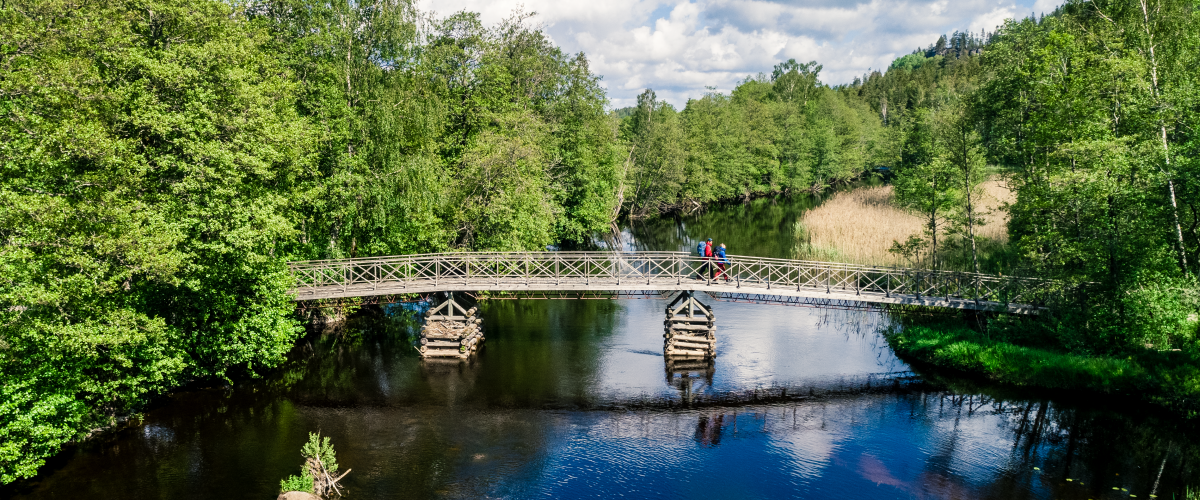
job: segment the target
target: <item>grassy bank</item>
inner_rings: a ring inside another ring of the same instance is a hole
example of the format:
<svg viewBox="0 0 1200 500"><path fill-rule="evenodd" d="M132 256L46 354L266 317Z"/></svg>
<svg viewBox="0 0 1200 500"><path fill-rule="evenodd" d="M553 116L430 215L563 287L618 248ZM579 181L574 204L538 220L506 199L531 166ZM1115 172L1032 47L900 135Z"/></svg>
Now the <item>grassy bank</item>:
<svg viewBox="0 0 1200 500"><path fill-rule="evenodd" d="M1100 394L1118 394L1138 398L1169 409L1188 418L1200 417L1200 351L1146 351L1104 356L1065 352L1044 348L1025 346L995 338L971 328L962 320L947 320L938 323L897 325L884 332L885 337L895 352L904 358L984 377L993 381L1019 386L1072 391L1082 390Z"/></svg>

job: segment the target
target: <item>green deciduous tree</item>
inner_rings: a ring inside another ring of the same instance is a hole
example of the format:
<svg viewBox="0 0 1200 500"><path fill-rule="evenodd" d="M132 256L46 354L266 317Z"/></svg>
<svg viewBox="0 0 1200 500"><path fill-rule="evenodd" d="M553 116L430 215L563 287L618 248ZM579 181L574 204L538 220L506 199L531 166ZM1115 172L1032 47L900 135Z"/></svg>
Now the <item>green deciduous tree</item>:
<svg viewBox="0 0 1200 500"><path fill-rule="evenodd" d="M686 107L678 113L669 105L658 100L649 88L639 98L639 104L622 119L621 136L634 151L631 177L642 182L623 198L637 217L672 210L691 211L716 200L744 199L763 194L821 190L862 175L868 169L888 160L890 142L877 113L848 89L826 87L818 79L821 66L815 62L801 64L791 60L776 65L770 76L762 74L746 78L729 94L710 91L700 98L689 100Z"/></svg>
<svg viewBox="0 0 1200 500"><path fill-rule="evenodd" d="M979 201L982 194L978 186L986 180L988 175L985 152L977 126L977 122L970 112L970 108L959 98L935 111L932 117L937 151L937 161L944 162L952 172L954 188L959 195L957 213L952 216L952 221L957 231L963 234L970 246L972 271L979 272L979 259L976 238L976 227L984 223L984 215L979 208Z"/></svg>
<svg viewBox="0 0 1200 500"><path fill-rule="evenodd" d="M918 213L924 220L931 248L928 265L934 268L939 267L938 246L938 236L944 232L962 197L962 184L958 182L956 168L943 140L944 134L950 134L946 122L939 123L930 117L927 111L922 110L913 114L904 139L901 162L897 169L893 183L896 202Z"/></svg>
<svg viewBox="0 0 1200 500"><path fill-rule="evenodd" d="M289 74L264 47L270 38L227 4L165 1L113 2L8 2L0 10L0 24L7 39L1 44L0 113L0 293L0 377L4 392L0 415L0 482L30 475L58 445L131 410L185 380L243 376L279 362L300 331L294 321L281 243L295 236L291 190L309 175L310 128L295 112L296 87Z"/></svg>

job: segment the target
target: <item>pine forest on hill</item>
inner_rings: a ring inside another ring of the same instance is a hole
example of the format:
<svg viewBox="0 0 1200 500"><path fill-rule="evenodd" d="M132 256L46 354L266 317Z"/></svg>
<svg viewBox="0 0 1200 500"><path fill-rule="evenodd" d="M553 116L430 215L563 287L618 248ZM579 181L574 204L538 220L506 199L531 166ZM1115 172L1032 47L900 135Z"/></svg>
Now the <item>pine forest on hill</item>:
<svg viewBox="0 0 1200 500"><path fill-rule="evenodd" d="M458 250L539 250L551 245L585 247L621 219L699 210L708 203L776 194L813 192L886 171L891 201L918 231L894 242L892 255L928 267L1027 274L1091 286L1054 317L1008 324L1005 338L1017 344L1087 356L1121 356L1146 350L1183 353L1154 369L1173 384L1155 397L1194 416L1200 407L1200 282L1200 131L1200 12L1185 0L1073 0L1046 17L1008 21L993 34L953 34L845 85L824 85L819 62L785 61L746 78L729 93L713 91L676 109L647 88L634 107L614 111L585 54L565 54L522 13L491 27L469 12L434 19L405 1L18 0L0 3L0 290L0 484L31 476L61 445L113 424L177 387L255 377L278 365L303 332L288 294L287 261ZM1006 185L1014 200L998 220L984 195L989 182Z"/></svg>

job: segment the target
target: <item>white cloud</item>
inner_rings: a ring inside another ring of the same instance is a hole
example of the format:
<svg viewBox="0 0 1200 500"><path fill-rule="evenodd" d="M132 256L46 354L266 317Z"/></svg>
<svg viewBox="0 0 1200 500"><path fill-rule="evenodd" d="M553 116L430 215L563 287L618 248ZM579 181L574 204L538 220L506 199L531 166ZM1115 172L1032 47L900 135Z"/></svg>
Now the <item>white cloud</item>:
<svg viewBox="0 0 1200 500"><path fill-rule="evenodd" d="M824 66L820 79L829 84L847 83L871 69L885 68L893 59L934 42L941 35L957 30L990 31L1011 17L1052 11L1061 0L845 0L599 0L577 1L529 0L420 0L419 9L442 16L461 10L480 12L484 23L497 23L519 9L538 12L537 22L544 24L547 34L567 52L584 52L592 62L593 70L602 76L614 107L630 106L642 89L653 88L658 96L681 108L688 98L700 97L709 85L726 92L748 75L770 72L774 64L792 57L801 61L816 60Z"/></svg>

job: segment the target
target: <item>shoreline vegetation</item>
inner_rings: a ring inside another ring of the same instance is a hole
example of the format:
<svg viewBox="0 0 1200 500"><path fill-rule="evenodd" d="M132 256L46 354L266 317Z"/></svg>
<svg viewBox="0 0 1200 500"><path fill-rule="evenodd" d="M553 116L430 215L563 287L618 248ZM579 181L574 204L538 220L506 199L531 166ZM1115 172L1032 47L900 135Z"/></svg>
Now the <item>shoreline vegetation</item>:
<svg viewBox="0 0 1200 500"><path fill-rule="evenodd" d="M902 359L915 360L938 368L985 378L993 382L1019 387L1077 391L1098 395L1118 395L1158 406L1189 419L1200 416L1200 358L1196 352L1146 350L1122 356L1089 355L1021 345L1006 340L1003 334L993 336L972 326L970 321L960 319L935 322L902 321L886 329L883 334L889 345Z"/></svg>
<svg viewBox="0 0 1200 500"><path fill-rule="evenodd" d="M903 316L882 332L890 347L903 358L1013 386L1060 390L1082 390L1098 395L1119 395L1159 406L1189 419L1200 416L1200 350L1156 349L1151 344L1109 355L1066 350L1032 332L1052 338L1038 320L963 316L935 321ZM897 203L890 184L838 192L796 220L797 258L857 263L867 265L909 267L914 264L892 250L893 244L925 230L921 218ZM987 208L985 230L976 234L986 242L982 246L1002 255L1008 242L1005 208L1015 200L999 179L983 182L981 204ZM961 236L956 245L950 234L943 234L946 252L959 252L958 259L945 255L941 260L951 270L967 271Z"/></svg>
<svg viewBox="0 0 1200 500"><path fill-rule="evenodd" d="M884 185L836 192L817 207L803 214L795 224L795 232L797 241L796 258L808 260L821 260L891 267L920 267L931 259L919 255L909 258L892 250L897 243L906 241L915 236L920 237L926 229L923 219L911 210L896 204L894 186ZM1014 201L1011 191L1006 188L1002 180L993 178L980 184L981 225L975 235L987 263L991 254L1002 252L1008 242L1006 206ZM961 238L942 230L939 237L952 239L941 259L952 264L945 267L954 270L970 271L965 265L969 260L962 255L966 245ZM997 272L990 266L984 266L985 272Z"/></svg>
<svg viewBox="0 0 1200 500"><path fill-rule="evenodd" d="M804 222L798 253L927 267L1021 274L1088 286L1089 293L1053 305L1055 314L1005 327L1001 342L1065 355L1136 361L1160 382L1165 404L1188 407L1198 379L1171 359L1193 359L1200 345L1200 109L1193 95L1200 84L1200 12L1183 0L1096 0L1071 0L1048 15L1007 21L993 33L953 33L846 84L824 84L819 63L787 60L743 79L730 92L709 91L678 110L646 88L633 107L614 110L586 55L565 53L522 11L491 27L470 11L436 19L405 1L318 2L307 0L125 0L80 4L71 0L16 0L0 5L0 250L0 484L31 477L62 445L139 411L156 398L189 384L235 383L277 367L303 334L285 266L288 261L462 250L518 251L587 242L619 221L772 193L819 192L875 171L890 172L891 202L882 190L834 196L845 211L817 210ZM953 329L922 354L976 370L1027 359ZM997 174L1012 195L1000 224L986 195ZM876 218L874 228L908 238L866 242L853 217ZM975 358L946 356L961 342L979 342Z"/></svg>
<svg viewBox="0 0 1200 500"><path fill-rule="evenodd" d="M1046 321L962 315L954 319L922 320L920 316L901 316L882 333L892 349L903 358L1013 386L1060 390L1084 390L1098 395L1117 394L1160 406L1188 419L1200 416L1200 350L1157 349L1151 344L1114 353L1077 352L1054 345ZM804 213L796 222L797 258L882 266L915 267L894 249L896 243L927 230L919 216L897 203L892 185L860 187L835 193L822 204ZM981 183L981 206L986 207L984 229L975 235L982 240L986 263L992 253L1004 255L1008 243L1006 207L1015 200L999 178ZM947 270L970 271L961 235L942 233L944 254L939 260Z"/></svg>

